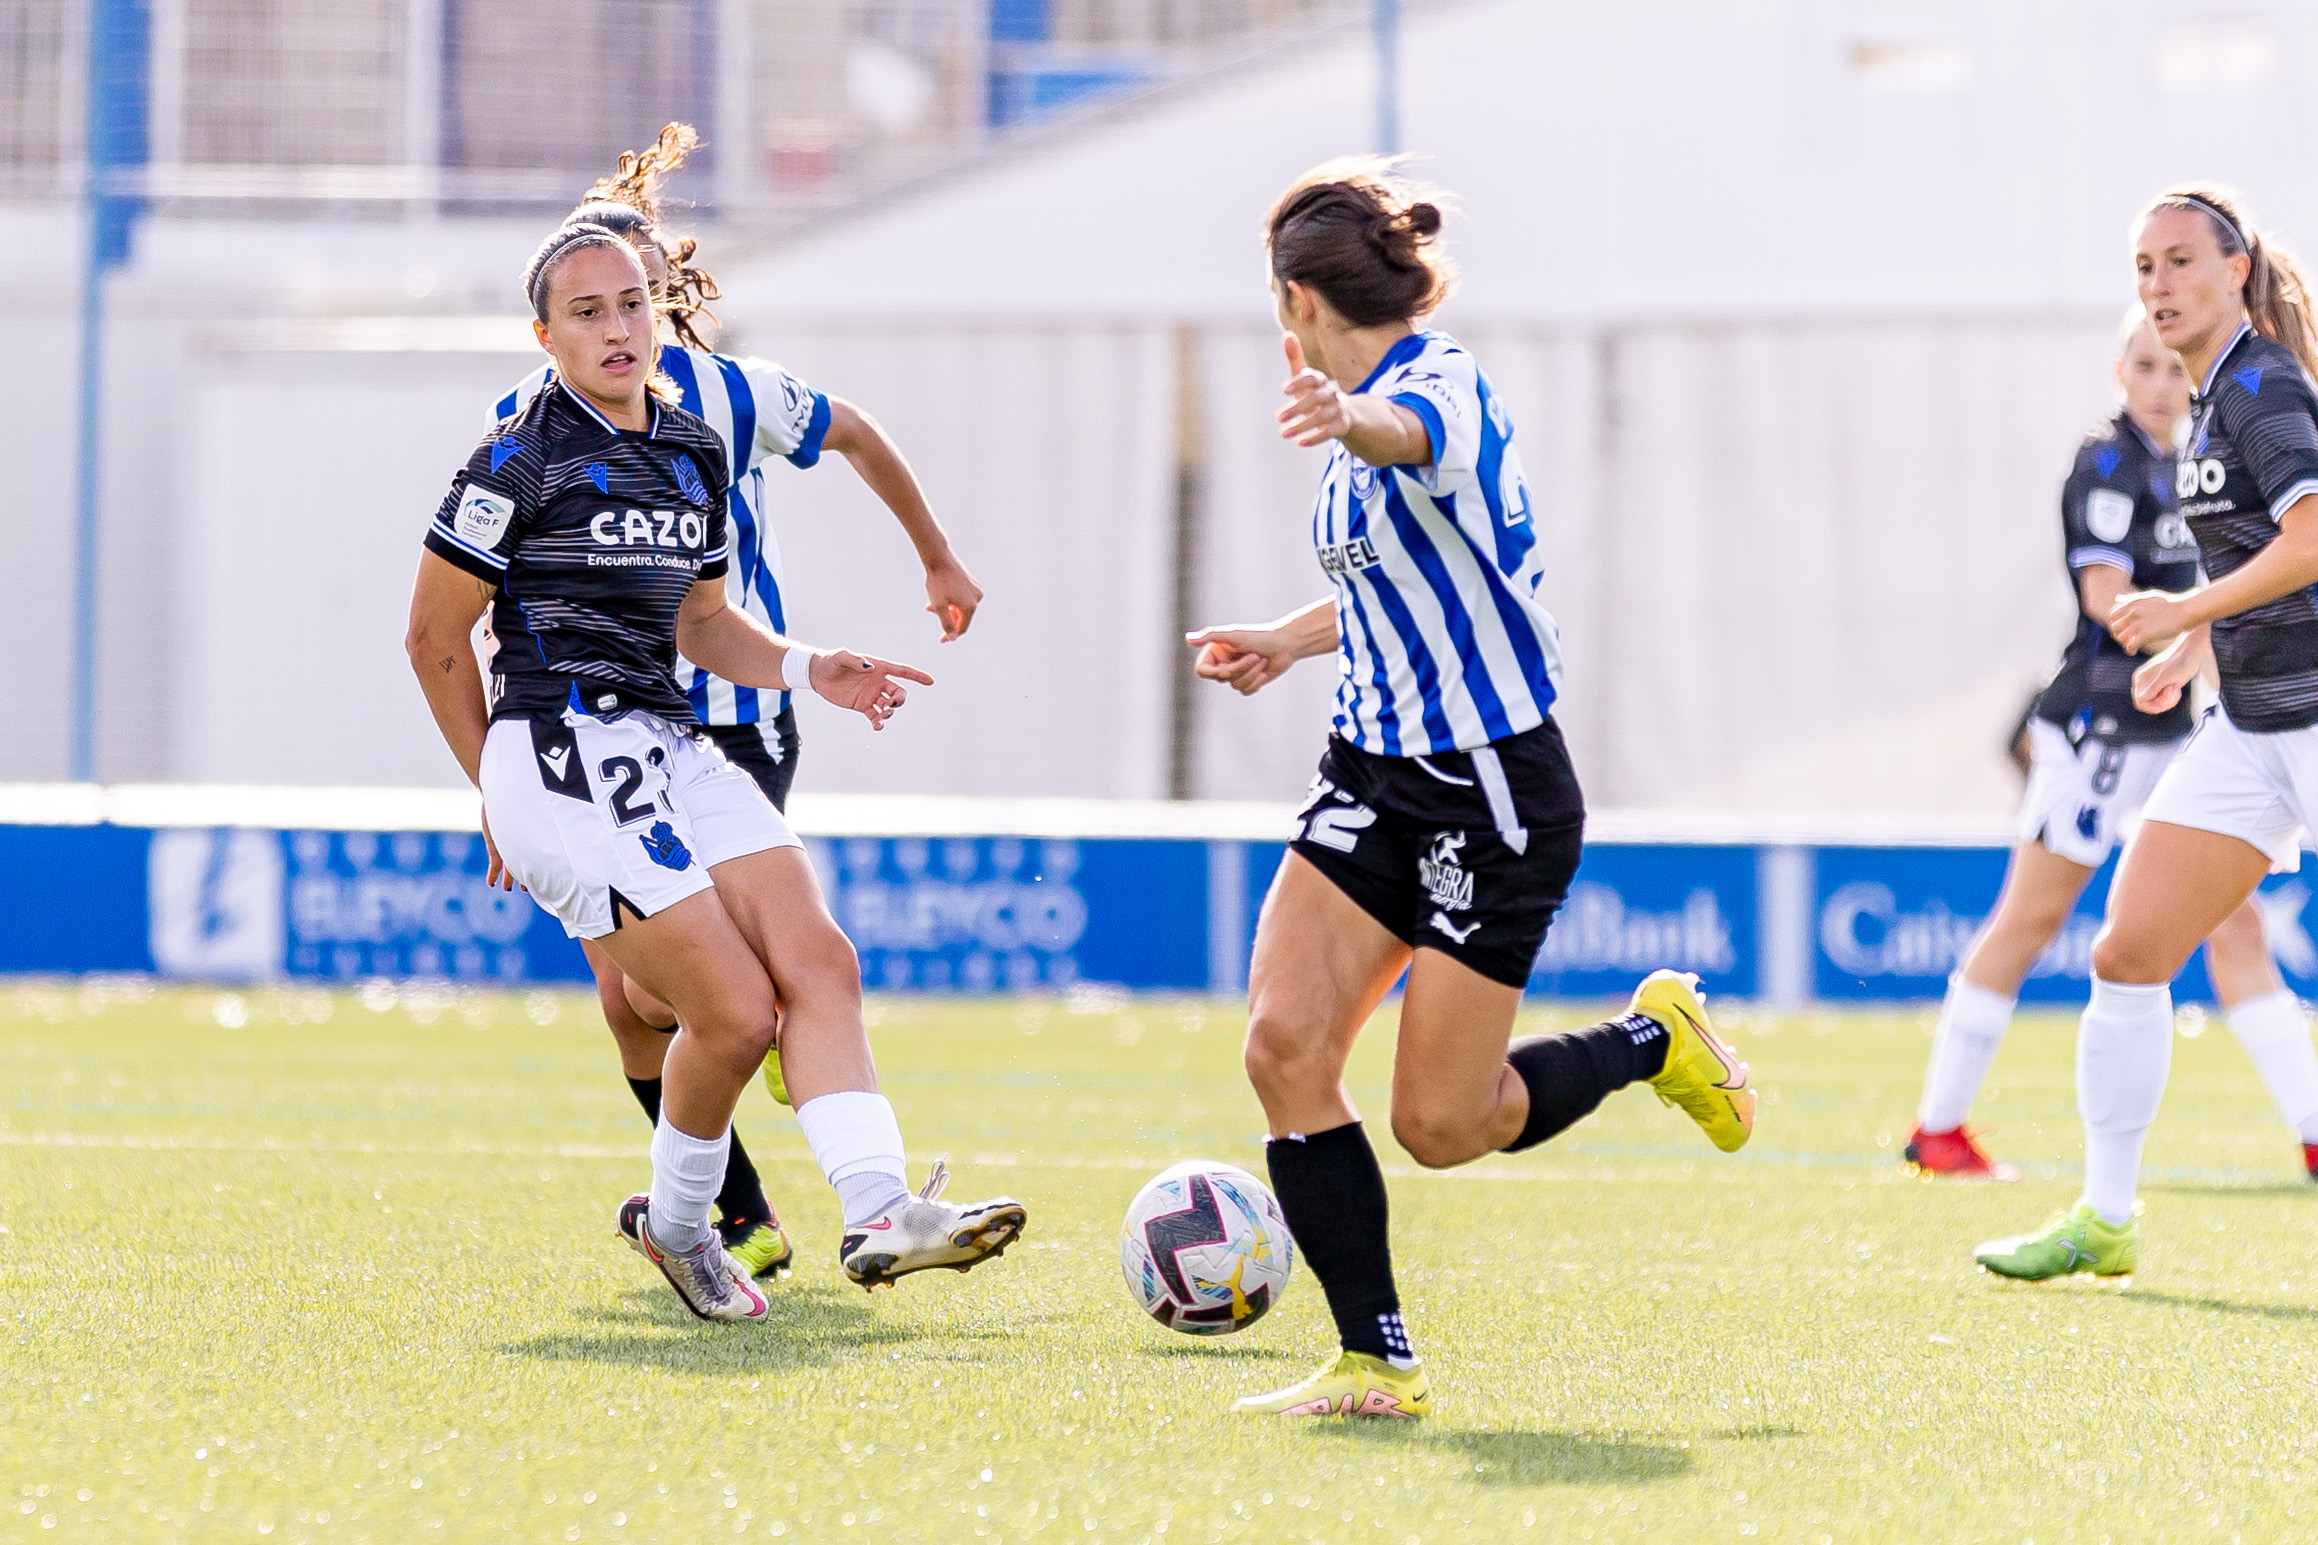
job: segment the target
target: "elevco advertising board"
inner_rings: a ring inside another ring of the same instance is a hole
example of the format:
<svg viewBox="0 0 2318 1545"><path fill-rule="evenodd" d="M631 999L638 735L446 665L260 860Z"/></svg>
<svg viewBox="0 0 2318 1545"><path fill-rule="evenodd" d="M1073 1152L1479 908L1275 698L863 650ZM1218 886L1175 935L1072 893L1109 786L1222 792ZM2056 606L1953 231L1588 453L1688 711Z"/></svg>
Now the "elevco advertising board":
<svg viewBox="0 0 2318 1545"><path fill-rule="evenodd" d="M478 833L95 825L0 825L0 869L19 878L0 903L0 973L134 972L181 980L351 982L387 976L507 985L586 981L580 949L526 894L490 888ZM1278 841L989 835L936 837L863 835L813 836L806 846L873 991L952 993L1060 991L1085 982L1142 991L1241 993L1262 898L1285 850ZM1937 997L1996 896L2007 855L1999 847L1592 843L1530 979L1535 995L1583 999L1618 996L1659 965L1696 972L1721 995L1783 1003L1915 1000ZM2258 897L2273 955L2296 991L2318 997L2318 921L2310 879L2272 875ZM2058 941L2030 974L2024 1001L2081 1002L2113 864L2099 873ZM2210 996L2201 959L2175 985L2184 1000Z"/></svg>

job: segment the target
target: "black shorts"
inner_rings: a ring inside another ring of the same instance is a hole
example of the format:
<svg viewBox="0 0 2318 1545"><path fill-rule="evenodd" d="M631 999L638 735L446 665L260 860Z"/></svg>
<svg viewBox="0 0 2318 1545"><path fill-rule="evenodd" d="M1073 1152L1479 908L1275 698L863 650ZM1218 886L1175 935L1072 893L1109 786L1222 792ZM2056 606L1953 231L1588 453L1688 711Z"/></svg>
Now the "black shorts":
<svg viewBox="0 0 2318 1545"><path fill-rule="evenodd" d="M785 812L785 804L794 780L799 743L793 706L771 719L752 724L704 726L704 732L724 752L729 760L749 775L776 808Z"/></svg>
<svg viewBox="0 0 2318 1545"><path fill-rule="evenodd" d="M1379 757L1332 736L1290 846L1386 929L1414 947L1436 949L1492 980L1525 987L1553 917L1564 900L1582 849L1584 802L1560 732L1550 719L1538 727L1473 752L1414 757Z"/></svg>

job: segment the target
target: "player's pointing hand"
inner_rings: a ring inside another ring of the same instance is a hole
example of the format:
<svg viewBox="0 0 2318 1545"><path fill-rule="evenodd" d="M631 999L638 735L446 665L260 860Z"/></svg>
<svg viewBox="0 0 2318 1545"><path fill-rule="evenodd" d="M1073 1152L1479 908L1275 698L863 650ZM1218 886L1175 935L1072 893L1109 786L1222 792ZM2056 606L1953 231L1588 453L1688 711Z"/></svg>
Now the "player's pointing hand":
<svg viewBox="0 0 2318 1545"><path fill-rule="evenodd" d="M907 699L906 681L930 686L935 679L917 667L841 649L822 652L812 662L809 679L815 692L834 704L863 714L878 730Z"/></svg>
<svg viewBox="0 0 2318 1545"><path fill-rule="evenodd" d="M1307 449L1341 437L1352 427L1349 399L1338 382L1307 364L1299 339L1291 333L1284 335L1285 354L1292 373L1282 389L1290 400L1278 413L1282 436Z"/></svg>

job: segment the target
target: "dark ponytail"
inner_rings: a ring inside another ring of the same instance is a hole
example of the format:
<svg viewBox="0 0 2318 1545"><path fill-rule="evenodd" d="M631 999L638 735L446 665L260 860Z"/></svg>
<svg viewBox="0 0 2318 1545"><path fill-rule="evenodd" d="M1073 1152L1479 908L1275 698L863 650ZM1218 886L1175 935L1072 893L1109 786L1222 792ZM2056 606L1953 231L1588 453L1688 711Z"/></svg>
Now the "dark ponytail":
<svg viewBox="0 0 2318 1545"><path fill-rule="evenodd" d="M1438 309L1454 290L1454 270L1437 244L1444 220L1440 203L1400 177L1395 161L1365 156L1329 162L1303 175L1276 201L1267 218L1267 246L1276 282L1308 284L1353 326L1375 326L1422 317Z"/></svg>
<svg viewBox="0 0 2318 1545"><path fill-rule="evenodd" d="M660 247L669 271L659 302L681 344L706 351L711 345L700 325L718 323L708 303L722 297L713 275L692 264L699 245L694 237L673 238L666 232L659 200L661 181L684 167L689 154L703 143L692 125L674 121L663 128L653 144L642 151L623 151L612 176L598 180L566 222L592 221L606 225L624 237L641 233Z"/></svg>
<svg viewBox="0 0 2318 1545"><path fill-rule="evenodd" d="M2311 377L2318 378L2318 315L2314 315L2311 289L2296 255L2267 237L2256 227L2235 190L2209 185L2184 184L2168 188L2149 204L2142 217L2164 208L2192 209L2204 217L2215 234L2223 258L2248 253L2251 263L2241 296L2256 332L2292 353Z"/></svg>

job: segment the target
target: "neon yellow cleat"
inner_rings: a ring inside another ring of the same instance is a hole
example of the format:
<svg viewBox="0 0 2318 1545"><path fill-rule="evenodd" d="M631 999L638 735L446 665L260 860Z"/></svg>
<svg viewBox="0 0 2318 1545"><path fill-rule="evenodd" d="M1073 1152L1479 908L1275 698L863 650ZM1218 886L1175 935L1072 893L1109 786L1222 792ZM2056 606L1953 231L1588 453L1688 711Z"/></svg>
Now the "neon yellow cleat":
<svg viewBox="0 0 2318 1545"><path fill-rule="evenodd" d="M752 1225L737 1239L727 1239L727 1254L754 1279L761 1280L786 1272L793 1260L794 1249L783 1228L777 1221Z"/></svg>
<svg viewBox="0 0 2318 1545"><path fill-rule="evenodd" d="M1749 1067L1715 1035L1694 975L1661 969L1646 977L1633 994L1628 1012L1643 1014L1667 1027L1669 1039L1664 1068L1649 1081L1663 1103L1683 1109L1701 1127L1719 1150L1735 1153L1752 1136L1757 1094L1749 1084Z"/></svg>
<svg viewBox="0 0 2318 1545"><path fill-rule="evenodd" d="M2080 1202L2073 1211L2055 1216L2039 1234L1989 1241L1976 1248L1975 1261L1988 1272L2017 1280L2042 1281L2065 1276L2089 1275L2099 1278L2130 1278L2137 1264L2138 1218L2110 1226L2088 1203Z"/></svg>
<svg viewBox="0 0 2318 1545"><path fill-rule="evenodd" d="M772 1098L781 1106L790 1106L791 1102L781 1068L778 1044L767 1053L763 1066L763 1080Z"/></svg>
<svg viewBox="0 0 2318 1545"><path fill-rule="evenodd" d="M1431 1413L1429 1383L1420 1365L1403 1370L1373 1355L1344 1351L1337 1361L1295 1384L1276 1391L1239 1398L1230 1409L1236 1413L1288 1416L1331 1416L1415 1419Z"/></svg>

